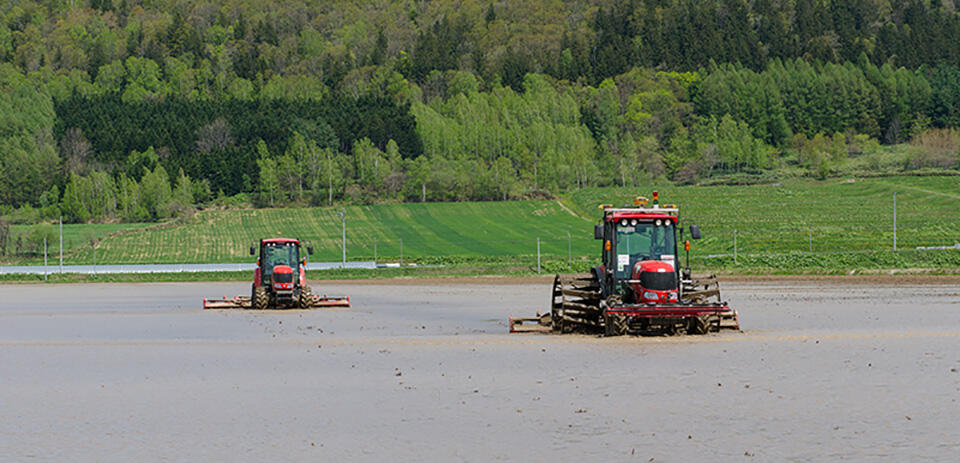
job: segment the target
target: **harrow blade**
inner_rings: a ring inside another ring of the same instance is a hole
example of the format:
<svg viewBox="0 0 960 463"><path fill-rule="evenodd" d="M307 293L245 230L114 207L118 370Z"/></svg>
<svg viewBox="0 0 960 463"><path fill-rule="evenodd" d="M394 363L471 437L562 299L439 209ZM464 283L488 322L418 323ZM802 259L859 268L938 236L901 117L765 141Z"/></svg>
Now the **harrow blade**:
<svg viewBox="0 0 960 463"><path fill-rule="evenodd" d="M349 296L341 296L313 295L312 297L311 308L318 307L350 307Z"/></svg>
<svg viewBox="0 0 960 463"><path fill-rule="evenodd" d="M718 330L729 329L740 331L738 312L736 310L732 310L731 313L728 313L720 315L720 319L718 325Z"/></svg>
<svg viewBox="0 0 960 463"><path fill-rule="evenodd" d="M247 309L251 308L251 301L249 297L241 296L230 298L225 297L221 299L203 299L203 309Z"/></svg>
<svg viewBox="0 0 960 463"><path fill-rule="evenodd" d="M690 280L682 282L681 294L684 301L694 303L706 303L710 301L721 302L719 284L716 275L712 274L708 275L694 275Z"/></svg>
<svg viewBox="0 0 960 463"><path fill-rule="evenodd" d="M236 296L232 298L225 297L221 299L203 299L203 309L252 309L251 298L246 296ZM312 295L309 308L340 307L350 307L350 303L349 296L342 296Z"/></svg>
<svg viewBox="0 0 960 463"><path fill-rule="evenodd" d="M552 322L550 314L539 315L538 317L519 318L511 317L509 319L510 333L520 332L552 332Z"/></svg>

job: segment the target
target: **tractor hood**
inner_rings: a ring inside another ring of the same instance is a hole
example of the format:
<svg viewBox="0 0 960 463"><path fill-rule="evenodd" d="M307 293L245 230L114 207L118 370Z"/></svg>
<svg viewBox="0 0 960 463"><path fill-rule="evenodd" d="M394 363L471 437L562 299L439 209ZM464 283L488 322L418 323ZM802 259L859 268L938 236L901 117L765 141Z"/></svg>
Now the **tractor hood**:
<svg viewBox="0 0 960 463"><path fill-rule="evenodd" d="M674 266L667 262L652 260L646 260L635 263L631 279L640 283L631 283L631 287L639 294L643 294L644 290L665 291L676 291L678 287L677 280L677 276Z"/></svg>
<svg viewBox="0 0 960 463"><path fill-rule="evenodd" d="M294 278L293 269L287 265L278 265L273 268L273 281L275 289L292 289Z"/></svg>
<svg viewBox="0 0 960 463"><path fill-rule="evenodd" d="M290 266L286 265L278 265L273 268L273 273L276 274L292 274L293 270Z"/></svg>

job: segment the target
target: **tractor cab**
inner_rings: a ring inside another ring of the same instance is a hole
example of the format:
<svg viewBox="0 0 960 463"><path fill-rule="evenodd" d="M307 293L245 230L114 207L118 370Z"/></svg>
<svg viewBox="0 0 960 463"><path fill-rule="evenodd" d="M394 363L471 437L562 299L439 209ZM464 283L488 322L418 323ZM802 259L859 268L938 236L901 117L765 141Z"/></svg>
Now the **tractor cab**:
<svg viewBox="0 0 960 463"><path fill-rule="evenodd" d="M261 269L262 275L265 281L276 280L275 283L292 283L293 269L299 267L299 244L294 242L267 242L263 244L263 249L261 255Z"/></svg>
<svg viewBox="0 0 960 463"><path fill-rule="evenodd" d="M300 244L298 240L292 239L265 239L260 242L259 258L257 264L257 271L264 284L269 284L274 280L284 280L283 283L292 283L294 269L300 270ZM251 256L255 254L255 248L250 247Z"/></svg>
<svg viewBox="0 0 960 463"><path fill-rule="evenodd" d="M641 197L635 199L633 208L614 208L603 205L604 214L602 223L596 226L595 238L603 240L603 264L598 270L601 282L601 290L604 297L616 296L626 303L678 303L681 272L679 268L677 239L678 209L672 205L661 207L658 202L658 193L654 192L653 206L648 207L648 199Z"/></svg>

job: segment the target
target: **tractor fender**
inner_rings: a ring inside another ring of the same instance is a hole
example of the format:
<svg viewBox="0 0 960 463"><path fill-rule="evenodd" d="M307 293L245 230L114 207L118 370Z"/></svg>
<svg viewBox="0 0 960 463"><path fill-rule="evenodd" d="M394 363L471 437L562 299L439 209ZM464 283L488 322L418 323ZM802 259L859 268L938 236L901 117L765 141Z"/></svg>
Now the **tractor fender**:
<svg viewBox="0 0 960 463"><path fill-rule="evenodd" d="M262 284L261 270L258 265L258 267L254 269L254 278L253 285L256 286L261 286Z"/></svg>

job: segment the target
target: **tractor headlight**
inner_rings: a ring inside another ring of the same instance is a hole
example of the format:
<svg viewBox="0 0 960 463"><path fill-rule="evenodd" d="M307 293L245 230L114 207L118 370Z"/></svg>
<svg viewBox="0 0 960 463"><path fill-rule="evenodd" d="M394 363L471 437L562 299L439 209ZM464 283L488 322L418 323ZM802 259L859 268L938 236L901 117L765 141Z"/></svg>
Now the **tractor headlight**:
<svg viewBox="0 0 960 463"><path fill-rule="evenodd" d="M633 219L630 221L630 225L632 226L636 226L638 224L638 220L637 219Z"/></svg>
<svg viewBox="0 0 960 463"><path fill-rule="evenodd" d="M657 219L655 222L655 225L658 226L662 226L663 223L661 219Z"/></svg>
<svg viewBox="0 0 960 463"><path fill-rule="evenodd" d="M643 298L650 300L659 300L659 294L658 294L654 292L646 291L648 292L644 292Z"/></svg>
<svg viewBox="0 0 960 463"><path fill-rule="evenodd" d="M620 225L625 227L626 225L627 227L628 223L627 219L621 219L620 224Z"/></svg>

